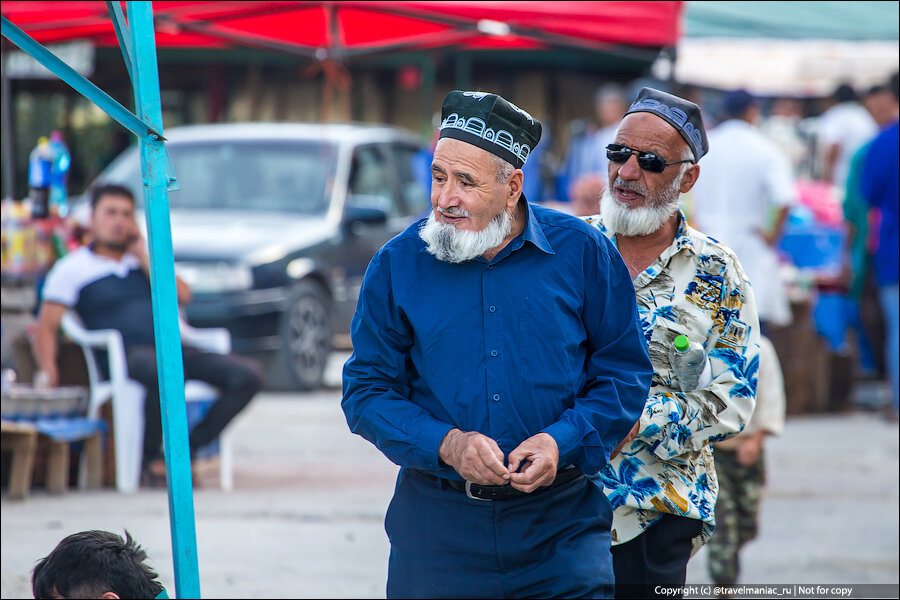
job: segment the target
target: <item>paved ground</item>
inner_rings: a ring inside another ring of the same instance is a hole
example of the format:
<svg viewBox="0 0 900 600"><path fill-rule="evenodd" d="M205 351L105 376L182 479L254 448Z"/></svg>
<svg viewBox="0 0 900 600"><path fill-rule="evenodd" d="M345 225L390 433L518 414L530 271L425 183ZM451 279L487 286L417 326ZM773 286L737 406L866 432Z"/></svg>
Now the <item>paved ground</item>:
<svg viewBox="0 0 900 600"><path fill-rule="evenodd" d="M338 358L329 376L333 388L310 394L261 394L235 424L236 490L230 493L200 488L195 494L201 589L207 598L384 598L388 544L383 528L383 517L391 494L396 468L366 442L349 433L339 407ZM769 487L764 503L760 538L745 548L743 583L898 583L898 428L873 413L790 418L784 436L769 443ZM84 529L128 530L144 544L165 585L174 589L166 493L147 490L128 496L105 490L89 493L74 491L63 497L51 497L39 491L22 504L2 499L2 570L0 594L4 598L29 597L30 568L64 536ZM690 562L688 583L708 583L703 550Z"/></svg>

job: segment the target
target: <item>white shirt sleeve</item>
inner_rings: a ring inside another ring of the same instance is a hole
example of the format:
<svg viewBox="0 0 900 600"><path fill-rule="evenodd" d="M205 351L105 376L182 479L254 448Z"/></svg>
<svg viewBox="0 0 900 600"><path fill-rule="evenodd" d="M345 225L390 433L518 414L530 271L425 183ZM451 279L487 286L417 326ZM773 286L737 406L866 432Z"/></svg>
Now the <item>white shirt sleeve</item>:
<svg viewBox="0 0 900 600"><path fill-rule="evenodd" d="M834 108L823 113L818 119L816 132L819 143L824 146L840 143L842 133L843 125L840 115L836 115Z"/></svg>
<svg viewBox="0 0 900 600"><path fill-rule="evenodd" d="M793 169L787 156L775 144L769 144L769 154L768 167L765 171L766 184L770 201L777 207L797 205L798 200Z"/></svg>
<svg viewBox="0 0 900 600"><path fill-rule="evenodd" d="M759 367L756 408L744 433L753 433L761 430L773 435L778 435L783 431L785 419L786 402L782 370L774 347L768 338L760 336Z"/></svg>
<svg viewBox="0 0 900 600"><path fill-rule="evenodd" d="M62 304L68 307L73 307L77 301L80 289L78 285L79 281L77 269L73 269L68 256L57 261L47 274L41 293L42 300Z"/></svg>

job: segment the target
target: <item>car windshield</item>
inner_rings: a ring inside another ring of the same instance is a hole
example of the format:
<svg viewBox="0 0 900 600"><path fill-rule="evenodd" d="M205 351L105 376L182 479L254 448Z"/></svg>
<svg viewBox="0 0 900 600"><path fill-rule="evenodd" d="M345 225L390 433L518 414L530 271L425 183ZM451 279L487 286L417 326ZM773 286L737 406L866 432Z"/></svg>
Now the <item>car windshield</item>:
<svg viewBox="0 0 900 600"><path fill-rule="evenodd" d="M180 190L168 192L172 209L224 209L244 211L266 211L317 214L327 212L334 179L336 149L332 144L318 141L299 142L247 140L217 140L199 142L167 143ZM141 189L140 159L137 147L132 147L115 160L100 177L103 182L126 185L137 192ZM142 194L136 193L138 205L142 206Z"/></svg>

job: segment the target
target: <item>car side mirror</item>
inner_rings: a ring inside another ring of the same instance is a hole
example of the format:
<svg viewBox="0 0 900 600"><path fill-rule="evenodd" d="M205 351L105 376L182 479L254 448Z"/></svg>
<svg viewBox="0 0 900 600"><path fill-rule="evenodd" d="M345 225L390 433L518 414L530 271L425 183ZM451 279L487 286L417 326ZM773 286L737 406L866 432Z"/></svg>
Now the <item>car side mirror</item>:
<svg viewBox="0 0 900 600"><path fill-rule="evenodd" d="M345 207L343 221L345 225L350 226L358 223L363 224L382 224L387 222L390 211L390 201L382 196L368 195L352 195L348 197Z"/></svg>

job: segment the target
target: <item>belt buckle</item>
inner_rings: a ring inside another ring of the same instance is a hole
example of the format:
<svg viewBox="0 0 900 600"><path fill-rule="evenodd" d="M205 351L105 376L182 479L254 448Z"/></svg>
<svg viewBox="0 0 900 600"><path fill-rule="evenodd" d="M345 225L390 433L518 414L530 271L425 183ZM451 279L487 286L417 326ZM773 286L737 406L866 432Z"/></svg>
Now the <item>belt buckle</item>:
<svg viewBox="0 0 900 600"><path fill-rule="evenodd" d="M472 495L471 491L471 487L473 482L466 480L465 485L465 492L467 497L471 499L482 501L491 502L493 499L484 498L480 498Z"/></svg>

